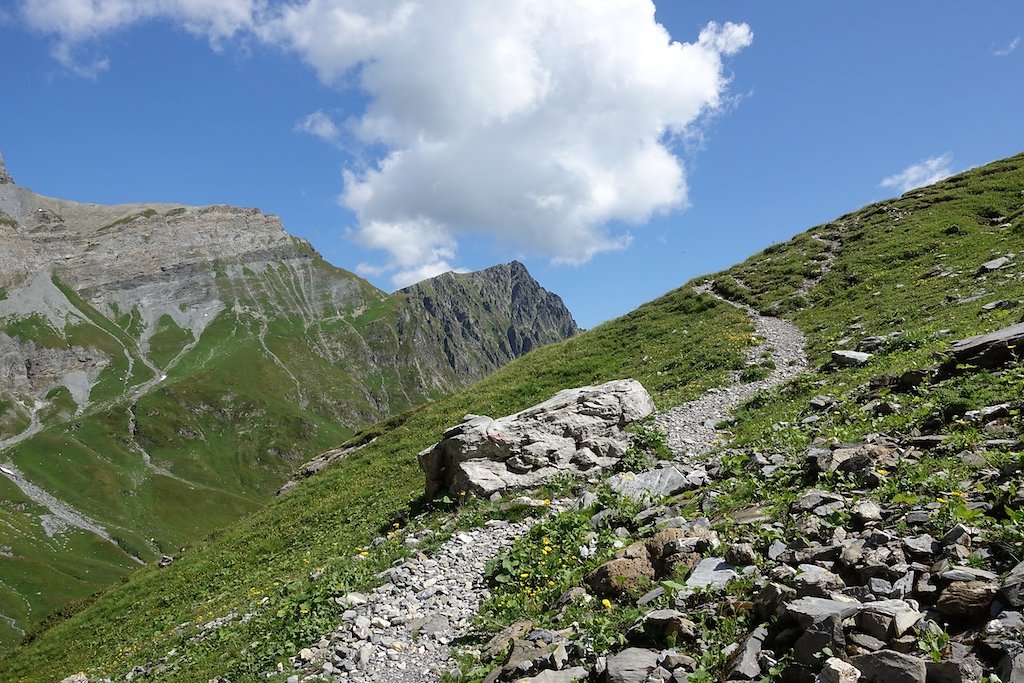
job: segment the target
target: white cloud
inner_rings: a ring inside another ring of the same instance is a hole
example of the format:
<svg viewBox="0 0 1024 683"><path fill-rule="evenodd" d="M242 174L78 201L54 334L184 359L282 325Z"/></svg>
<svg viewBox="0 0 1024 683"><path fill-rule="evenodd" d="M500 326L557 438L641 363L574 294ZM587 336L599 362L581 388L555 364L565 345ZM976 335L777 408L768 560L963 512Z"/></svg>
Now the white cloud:
<svg viewBox="0 0 1024 683"><path fill-rule="evenodd" d="M656 213L687 206L685 169L674 151L674 141L691 132L700 117L720 109L728 82L721 59L751 43L748 26L708 24L693 43L676 43L654 19L654 7L648 0L481 2L477 0L453 0L429 6L416 2L311 2L291 7L261 29L263 37L294 49L327 82L358 86L371 96L369 107L353 123L354 135L367 145L382 145L388 152L368 168L347 170L341 201L360 218L352 237L363 246L386 250L390 268L402 277L427 264L436 272L452 263L461 235L483 234L514 248L545 255L559 263L582 263L599 253L626 247L630 240L628 232L609 230L608 224L640 224Z"/></svg>
<svg viewBox="0 0 1024 683"><path fill-rule="evenodd" d="M73 44L143 19L172 19L215 42L245 30L266 44L293 51L328 84L364 91L370 103L346 122L344 134L366 150L385 150L378 160L346 168L341 202L358 216L358 226L348 233L358 244L386 252L386 262L369 267L391 273L396 282L424 273L444 272L456 258L459 238L479 234L518 250L547 256L556 262L576 264L630 243L629 225L641 224L655 214L687 206L686 170L677 153L679 142L697 137L702 120L727 108L729 82L722 60L752 43L752 32L745 24L707 24L692 43L676 42L656 20L652 0L300 0L270 7L261 0L133 0L24 0L23 14L30 25ZM344 132L320 110L299 121L296 128L336 143Z"/></svg>
<svg viewBox="0 0 1024 683"><path fill-rule="evenodd" d="M109 60L105 57L88 60L83 60L81 56L73 53L72 44L61 42L54 45L51 55L59 64L75 75L83 78L94 79L109 68Z"/></svg>
<svg viewBox="0 0 1024 683"><path fill-rule="evenodd" d="M23 0L20 9L20 17L28 27L36 31L57 36L53 54L56 60L76 75L94 77L108 66L107 58L100 57L85 63L78 61L75 48L83 42L142 21L160 19L171 21L195 35L206 37L214 47L241 31L250 28L265 0L125 0Z"/></svg>
<svg viewBox="0 0 1024 683"><path fill-rule="evenodd" d="M880 186L897 189L901 193L907 192L908 190L932 184L951 176L954 172L951 167L952 154L947 152L939 156L925 159L914 164L893 175L887 177L881 181Z"/></svg>
<svg viewBox="0 0 1024 683"><path fill-rule="evenodd" d="M312 135L321 139L326 142L334 144L338 142L341 136L341 130L328 115L321 110L317 110L298 121L295 126L296 131Z"/></svg>
<svg viewBox="0 0 1024 683"><path fill-rule="evenodd" d="M993 50L992 53L994 56L1003 57L1007 56L1015 51L1021 45L1021 36L1017 36L1012 39L1008 45L1003 48Z"/></svg>

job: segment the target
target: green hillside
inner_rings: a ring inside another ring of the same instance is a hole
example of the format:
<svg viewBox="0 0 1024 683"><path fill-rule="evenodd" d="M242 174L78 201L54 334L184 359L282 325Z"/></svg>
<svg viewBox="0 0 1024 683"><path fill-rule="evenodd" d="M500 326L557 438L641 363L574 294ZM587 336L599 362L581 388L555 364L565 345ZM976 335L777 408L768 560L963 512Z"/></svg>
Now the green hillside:
<svg viewBox="0 0 1024 683"><path fill-rule="evenodd" d="M308 244L285 233L277 219L252 210L223 207L107 207L48 199L7 183L0 190L22 212L0 239L0 250L12 243L29 254L21 272L0 272L0 357L4 362L0 394L0 487L5 491L0 508L0 644L12 645L51 615L107 587L143 563L177 555L180 547L262 507L303 463L350 438L356 430L460 387L518 355L513 348L477 355L455 368L441 344L431 343L457 315L483 343L497 349L511 328L541 344L571 335L577 328L559 299L510 264L475 273L446 276L463 286L443 302L449 315L428 316L408 292L385 293L364 280L324 261ZM524 295L515 299L499 284L514 278ZM59 257L48 251L68 243L85 247ZM464 309L480 312L467 319Z"/></svg>
<svg viewBox="0 0 1024 683"><path fill-rule="evenodd" d="M356 437L356 442L376 441L257 512L189 548L167 569L139 569L69 618L35 634L0 663L0 678L33 681L57 680L76 671L123 676L134 664L163 663L159 680L252 680L333 627L342 610L331 599L347 591L374 585L374 575L402 551L401 534L425 526L476 525L499 510L490 504L469 504L454 516L442 504L411 520L405 516L423 486L415 455L468 412L501 416L543 400L559 389L624 377L639 379L663 409L699 395L743 366L743 350L756 341L744 312L686 286L567 342L536 350L469 388L393 418ZM805 333L814 370L773 393L759 396L738 412L731 426L734 443L797 457L813 439L854 440L870 432L905 431L935 420L965 444L980 437L953 419L958 412L1000 399L1020 401L1020 374L976 374L944 380L901 397L905 409L886 417L859 410L872 380L935 364L952 340L1004 327L1021 319L1024 282L1019 257L991 273L980 268L985 261L1024 251L1024 154L854 212L759 253L738 266L711 276L715 289L727 297L794 320ZM756 501L775 514L784 512L788 491L765 491L740 467L714 512L723 514ZM823 369L832 349L854 347L868 336L882 336L874 359L863 367L831 371ZM823 420L804 422L808 400L817 393L835 396L838 406ZM403 531L366 552L371 540L388 532L396 521ZM230 616L219 628L203 629L206 622ZM916 487L910 472L895 485ZM497 616L506 624L520 615L509 612Z"/></svg>

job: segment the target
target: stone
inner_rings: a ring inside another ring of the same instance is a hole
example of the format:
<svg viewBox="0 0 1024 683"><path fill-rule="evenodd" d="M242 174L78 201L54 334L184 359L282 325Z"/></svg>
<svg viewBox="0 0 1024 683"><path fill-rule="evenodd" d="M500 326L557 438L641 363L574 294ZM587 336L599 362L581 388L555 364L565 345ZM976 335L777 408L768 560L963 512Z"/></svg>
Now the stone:
<svg viewBox="0 0 1024 683"><path fill-rule="evenodd" d="M585 681L589 678L589 671L581 665L567 669L559 670L544 670L535 675L525 677L516 679L515 683L574 683Z"/></svg>
<svg viewBox="0 0 1024 683"><path fill-rule="evenodd" d="M642 558L617 558L609 561L593 570L586 578L587 583L597 596L603 596L616 597L631 590L640 588L655 577L655 572L650 562Z"/></svg>
<svg viewBox="0 0 1024 683"><path fill-rule="evenodd" d="M513 641L521 639L534 627L534 623L528 620L522 620L504 628L485 644L480 652L480 659L493 659L499 655L505 653Z"/></svg>
<svg viewBox="0 0 1024 683"><path fill-rule="evenodd" d="M703 559L695 566L685 582L685 586L692 591L705 589L724 590L728 584L738 576L733 566L729 564L722 558L711 557Z"/></svg>
<svg viewBox="0 0 1024 683"><path fill-rule="evenodd" d="M842 368L856 367L866 364L874 354L850 350L833 350L831 353L831 359L834 366Z"/></svg>
<svg viewBox="0 0 1024 683"><path fill-rule="evenodd" d="M673 466L665 466L646 471L638 474L628 473L616 474L607 479L608 486L616 493L636 501L660 497L671 496L693 487L689 480Z"/></svg>
<svg viewBox="0 0 1024 683"><path fill-rule="evenodd" d="M880 505L874 501L868 499L864 499L855 504L851 511L851 514L855 521L862 525L868 522L880 521L882 518L882 510Z"/></svg>
<svg viewBox="0 0 1024 683"><path fill-rule="evenodd" d="M977 617L987 614L993 599L998 591L998 586L994 583L983 581L957 581L948 585L939 595L935 604L935 609L942 614L950 617L967 618Z"/></svg>
<svg viewBox="0 0 1024 683"><path fill-rule="evenodd" d="M825 662L816 680L816 683L858 683L861 673L856 667L836 657L829 657Z"/></svg>
<svg viewBox="0 0 1024 683"><path fill-rule="evenodd" d="M1019 609L1024 607L1024 562L1021 562L1012 569L1003 580L1001 585L1000 594L1001 598L1011 607Z"/></svg>
<svg viewBox="0 0 1024 683"><path fill-rule="evenodd" d="M973 581L980 580L994 583L998 581L998 575L992 572L978 568L966 566L957 566L940 573L938 577L944 581L952 582L957 581Z"/></svg>
<svg viewBox="0 0 1024 683"><path fill-rule="evenodd" d="M75 673L61 680L60 683L89 683L88 677L83 673ZM2 171L3 171L2 164L2 160L0 160L0 182L3 182Z"/></svg>
<svg viewBox="0 0 1024 683"><path fill-rule="evenodd" d="M982 264L979 268L979 272L990 272L1004 268L1010 263L1010 259L1004 256L993 259Z"/></svg>
<svg viewBox="0 0 1024 683"><path fill-rule="evenodd" d="M968 364L987 369L999 367L1017 358L1016 347L1024 341L1024 323L1018 323L996 331L956 341L951 345L950 352L952 359L940 368L939 376L949 376L956 364Z"/></svg>
<svg viewBox="0 0 1024 683"><path fill-rule="evenodd" d="M649 675L658 665L659 653L651 650L639 648L628 648L607 658L605 676L606 683L644 683Z"/></svg>
<svg viewBox="0 0 1024 683"><path fill-rule="evenodd" d="M863 604L856 600L842 601L817 597L803 597L786 604L786 613L796 620L800 626L806 629L812 624L828 618L837 614L841 620L855 615L863 608Z"/></svg>
<svg viewBox="0 0 1024 683"><path fill-rule="evenodd" d="M1000 662L997 672L1002 683L1024 683L1024 652L1017 652L1017 653L1005 655Z"/></svg>
<svg viewBox="0 0 1024 683"><path fill-rule="evenodd" d="M755 680L760 679L762 673L760 663L760 656L764 642L768 634L768 629L762 626L756 628L743 640L727 665L725 671L727 680Z"/></svg>
<svg viewBox="0 0 1024 683"><path fill-rule="evenodd" d="M653 610L643 616L630 630L630 634L660 643L670 638L677 642L692 641L697 638L699 630L696 624L685 617L683 613L673 609Z"/></svg>
<svg viewBox="0 0 1024 683"><path fill-rule="evenodd" d="M800 564L797 569L797 574L794 580L794 585L797 591L797 595L801 597L806 596L828 597L831 592L844 588L846 583L836 574L816 565L808 564Z"/></svg>
<svg viewBox="0 0 1024 683"><path fill-rule="evenodd" d="M834 653L844 652L846 644L841 617L837 614L833 614L825 618L815 622L806 627L803 633L796 641L793 651L794 659L799 663L809 666L816 666L820 661L823 653L827 649Z"/></svg>
<svg viewBox="0 0 1024 683"><path fill-rule="evenodd" d="M847 634L847 640L849 644L854 645L866 651L876 651L886 648L886 642L883 640L862 632L853 631Z"/></svg>
<svg viewBox="0 0 1024 683"><path fill-rule="evenodd" d="M744 566L753 565L756 561L758 556L752 544L748 543L734 543L729 548L726 553L724 558L726 562L735 566Z"/></svg>
<svg viewBox="0 0 1024 683"><path fill-rule="evenodd" d="M850 663L861 671L863 678L869 683L925 683L927 674L926 664L924 660L920 658L890 650L881 650L876 652L860 655L851 658Z"/></svg>
<svg viewBox="0 0 1024 683"><path fill-rule="evenodd" d="M918 558L929 559L940 549L939 545L931 535L927 534L922 534L918 536L908 537L903 540L903 548L911 555Z"/></svg>
<svg viewBox="0 0 1024 683"><path fill-rule="evenodd" d="M786 603L796 598L796 593L794 589L783 584L772 582L760 590L754 598L754 607L759 617L763 620L781 616L786 612Z"/></svg>
<svg viewBox="0 0 1024 683"><path fill-rule="evenodd" d="M871 634L880 638L887 639L891 637L901 637L913 628L924 615L915 609L910 603L900 599L889 599L865 604L864 609L859 618L860 619L868 615L880 615L889 619L889 632L884 635Z"/></svg>
<svg viewBox="0 0 1024 683"><path fill-rule="evenodd" d="M650 396L639 382L626 378L597 386L563 390L546 401L518 413L497 419L469 414L461 422L445 431L440 442L420 453L417 459L425 477L424 496L429 499L443 489L454 495L465 491L485 498L496 492L537 486L557 475L579 474L613 465L624 453L630 442L625 426L653 414L655 407Z"/></svg>
<svg viewBox="0 0 1024 683"><path fill-rule="evenodd" d="M926 661L927 683L974 683L981 678L981 668L972 666L965 662L951 661Z"/></svg>
<svg viewBox="0 0 1024 683"><path fill-rule="evenodd" d="M813 511L816 515L819 511L837 504L842 505L844 500L841 495L817 489L811 489L806 492L792 504L791 509L793 513L800 513Z"/></svg>

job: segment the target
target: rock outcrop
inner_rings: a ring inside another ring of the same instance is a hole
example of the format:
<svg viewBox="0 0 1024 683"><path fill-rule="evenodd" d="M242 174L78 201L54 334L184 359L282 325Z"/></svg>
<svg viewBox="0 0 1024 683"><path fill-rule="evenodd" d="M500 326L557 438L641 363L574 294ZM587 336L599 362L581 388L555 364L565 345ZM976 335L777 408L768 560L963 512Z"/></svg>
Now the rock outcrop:
<svg viewBox="0 0 1024 683"><path fill-rule="evenodd" d="M0 184L13 184L14 182L13 178L11 177L6 168L2 155L0 155Z"/></svg>
<svg viewBox="0 0 1024 683"><path fill-rule="evenodd" d="M558 474L579 474L610 466L624 454L628 443L625 426L652 414L655 408L653 400L638 381L628 379L558 392L551 399L515 414L497 419L468 414L461 423L445 431L441 441L419 454L419 464L425 475L425 495L429 500L444 488L451 494L470 493L484 497L510 489L536 486Z"/></svg>
<svg viewBox="0 0 1024 683"><path fill-rule="evenodd" d="M449 272L401 290L397 294L406 298L406 304L398 313L400 334L413 335L416 344L443 350L447 362L462 381L469 382L478 379L491 370L538 347L573 336L579 329L560 297L542 288L519 261L513 261L476 272L460 274Z"/></svg>

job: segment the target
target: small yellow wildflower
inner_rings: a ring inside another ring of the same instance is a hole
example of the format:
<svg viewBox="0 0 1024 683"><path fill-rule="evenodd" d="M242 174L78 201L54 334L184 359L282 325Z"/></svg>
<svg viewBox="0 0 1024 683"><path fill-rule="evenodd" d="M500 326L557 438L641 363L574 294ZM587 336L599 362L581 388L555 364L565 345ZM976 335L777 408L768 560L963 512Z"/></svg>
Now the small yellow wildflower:
<svg viewBox="0 0 1024 683"><path fill-rule="evenodd" d="M612 604L609 599L606 598L602 600L602 605L603 605L605 609L610 610L612 609Z"/></svg>
<svg viewBox="0 0 1024 683"><path fill-rule="evenodd" d="M935 500L938 502L944 504L948 502L948 499L940 497Z"/></svg>
<svg viewBox="0 0 1024 683"><path fill-rule="evenodd" d="M886 476L889 474L888 470L882 469L878 469L877 472L880 476Z"/></svg>

